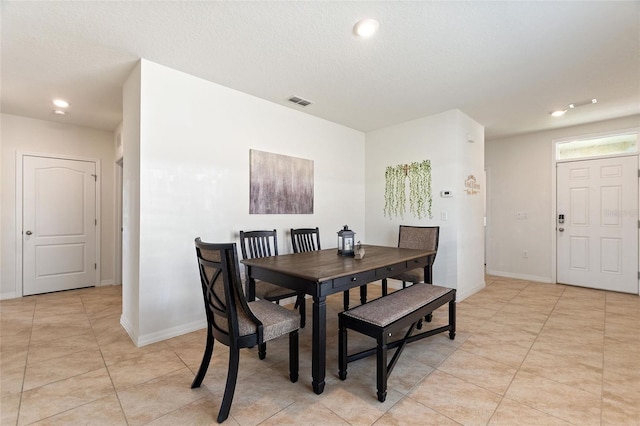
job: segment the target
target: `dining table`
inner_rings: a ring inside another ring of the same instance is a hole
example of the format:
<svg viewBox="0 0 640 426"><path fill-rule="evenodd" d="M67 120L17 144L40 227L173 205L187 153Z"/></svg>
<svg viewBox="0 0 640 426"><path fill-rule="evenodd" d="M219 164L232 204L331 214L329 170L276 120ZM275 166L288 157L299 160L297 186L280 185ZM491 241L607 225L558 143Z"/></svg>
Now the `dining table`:
<svg viewBox="0 0 640 426"><path fill-rule="evenodd" d="M310 295L313 299L312 318L312 386L315 393L320 394L324 391L326 370L326 300L327 296L397 275L405 271L423 267L428 263L429 256L433 255L436 251L371 245L363 245L365 253L363 258L357 259L353 256L345 256L338 254L338 249L329 249L243 260L249 280L247 296L250 300L254 297L250 287L255 285L255 280L262 280Z"/></svg>

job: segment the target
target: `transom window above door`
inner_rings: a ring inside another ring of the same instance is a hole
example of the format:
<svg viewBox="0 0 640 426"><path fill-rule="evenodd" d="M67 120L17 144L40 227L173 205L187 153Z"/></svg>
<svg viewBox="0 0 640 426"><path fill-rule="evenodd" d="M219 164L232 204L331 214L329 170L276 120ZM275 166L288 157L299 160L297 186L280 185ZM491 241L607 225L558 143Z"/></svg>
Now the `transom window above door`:
<svg viewBox="0 0 640 426"><path fill-rule="evenodd" d="M638 154L638 130L633 130L620 133L590 137L586 137L557 141L555 147L556 148L555 157L556 161L567 161L579 159Z"/></svg>

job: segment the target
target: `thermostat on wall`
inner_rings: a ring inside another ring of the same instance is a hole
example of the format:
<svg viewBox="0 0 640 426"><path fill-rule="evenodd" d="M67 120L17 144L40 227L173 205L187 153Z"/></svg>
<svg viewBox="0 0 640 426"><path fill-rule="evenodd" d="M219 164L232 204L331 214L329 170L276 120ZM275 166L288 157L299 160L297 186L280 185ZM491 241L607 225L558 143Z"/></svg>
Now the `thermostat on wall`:
<svg viewBox="0 0 640 426"><path fill-rule="evenodd" d="M444 190L440 192L441 197L445 198L452 197L452 191L448 190Z"/></svg>

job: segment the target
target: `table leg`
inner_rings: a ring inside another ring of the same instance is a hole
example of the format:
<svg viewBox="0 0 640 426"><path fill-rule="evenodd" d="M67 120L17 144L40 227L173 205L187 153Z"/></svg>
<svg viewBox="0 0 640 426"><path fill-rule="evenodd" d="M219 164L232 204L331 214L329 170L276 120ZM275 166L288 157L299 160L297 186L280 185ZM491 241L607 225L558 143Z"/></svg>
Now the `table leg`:
<svg viewBox="0 0 640 426"><path fill-rule="evenodd" d="M367 300L367 284L360 286L360 298L361 304L365 304Z"/></svg>
<svg viewBox="0 0 640 426"><path fill-rule="evenodd" d="M318 297L314 296L313 309L312 353L312 383L313 389L316 394L320 394L324 391L326 368L326 297Z"/></svg>

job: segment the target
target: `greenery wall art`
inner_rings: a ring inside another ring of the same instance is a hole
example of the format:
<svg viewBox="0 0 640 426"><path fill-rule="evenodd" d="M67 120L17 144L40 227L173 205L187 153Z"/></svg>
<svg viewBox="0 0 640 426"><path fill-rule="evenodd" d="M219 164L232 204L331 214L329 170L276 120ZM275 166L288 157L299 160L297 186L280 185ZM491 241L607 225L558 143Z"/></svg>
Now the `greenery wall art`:
<svg viewBox="0 0 640 426"><path fill-rule="evenodd" d="M420 219L427 216L432 219L431 168L430 160L425 160L421 162L413 162L410 164L401 164L394 166L387 166L385 173L385 198L384 215L390 218L399 217L403 218L406 211L406 199L407 181L408 179L409 199L409 208L412 215Z"/></svg>

